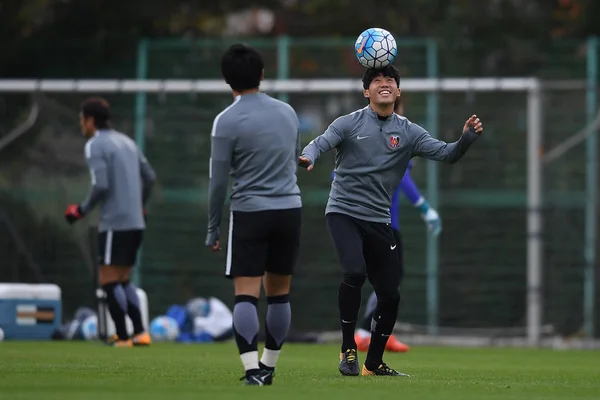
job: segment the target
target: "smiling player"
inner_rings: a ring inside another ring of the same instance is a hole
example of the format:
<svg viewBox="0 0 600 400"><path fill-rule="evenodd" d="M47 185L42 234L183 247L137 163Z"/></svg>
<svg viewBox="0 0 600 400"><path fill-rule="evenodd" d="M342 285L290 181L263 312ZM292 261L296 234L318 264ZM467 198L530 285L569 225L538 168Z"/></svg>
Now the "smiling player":
<svg viewBox="0 0 600 400"><path fill-rule="evenodd" d="M400 198L402 192L409 201L420 213L428 228L435 236L439 235L442 229L442 224L441 219L437 211L431 207L424 197L421 194L410 174L412 167L412 162L411 160L400 183L394 191L390 210L391 218L391 225L397 246L395 250L398 255L400 271L400 282L404 275L404 259L403 255L404 251L400 231L399 220ZM363 317L361 319L360 326L355 335L355 339L358 351L367 352L370 343L371 327L377 303L376 293L373 291L369 297ZM391 334L384 350L392 352L407 352L411 347L397 339L394 335ZM404 108L402 98L397 98L395 105L394 112L399 115L404 115ZM336 174L332 173L332 179Z"/></svg>
<svg viewBox="0 0 600 400"><path fill-rule="evenodd" d="M422 196L409 173L412 168L412 160L408 166L400 184L395 188L392 198L392 205L390 209L391 219L391 225L397 246L395 250L399 258L400 278L401 284L404 274L404 251L399 224L399 218L400 198L402 192L405 195L411 204L419 211L429 230L436 236L441 232L442 228L441 218L436 210L430 206L427 200ZM355 339L358 351L367 352L370 343L371 327L374 316L377 303L377 297L374 290L369 297L363 317L361 319L360 326L355 335ZM411 347L397 339L394 335L390 335L386 345L385 350L392 352L407 352ZM334 178L335 173L331 174Z"/></svg>
<svg viewBox="0 0 600 400"><path fill-rule="evenodd" d="M400 94L398 70L392 64L380 69L367 69L363 76L363 95L370 100L368 106L335 120L322 135L316 138L305 147L298 163L310 171L321 154L335 148L335 175L326 209L326 222L343 271L343 277L339 288L338 301L343 338L341 349L339 369L341 374L355 376L360 374L354 333L361 301L361 289L367 276L377 295L378 301L373 320L371 341L361 375L379 375L406 376L383 363L384 349L396 321L400 296L399 290L400 274L399 260L395 250L397 246L391 226L390 209L392 193L401 180L412 157L417 156L437 161L456 163L484 130L480 121L474 114L465 122L460 139L453 143L446 143L432 137L425 129L394 113L394 102Z"/></svg>

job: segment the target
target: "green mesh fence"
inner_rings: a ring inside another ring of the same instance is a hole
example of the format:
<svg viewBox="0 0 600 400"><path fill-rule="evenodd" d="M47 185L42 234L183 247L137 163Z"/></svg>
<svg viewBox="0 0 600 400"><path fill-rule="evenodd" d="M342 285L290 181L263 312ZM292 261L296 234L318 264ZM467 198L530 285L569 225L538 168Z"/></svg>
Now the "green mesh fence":
<svg viewBox="0 0 600 400"><path fill-rule="evenodd" d="M440 167L440 212L445 226L440 241L440 326L471 327L524 326L526 315L526 151L526 93L440 93L439 137L453 141L467 116L476 111L486 124L485 139L475 145L459 164ZM11 211L0 222L2 264L1 281L36 281L36 264L46 281L57 282L63 290L66 316L78 306L91 304L93 293L87 227L94 224L93 217L70 229L61 218L65 203L82 200L90 181L83 159L84 140L77 131L78 102L91 93L66 94L46 93L35 96L41 110L37 123L0 158L0 209ZM151 316L163 313L172 303L181 303L194 296L218 296L231 305L232 283L224 278L224 254L212 254L204 249L210 130L214 116L231 102L231 95L163 94L147 94L145 152L157 171L160 180L149 208L149 222L142 255L141 283L149 295ZM567 334L579 330L582 323L583 251L585 170L584 143L544 169L544 320ZM300 170L299 177L305 203L301 257L293 287L295 330L337 329L336 295L340 272L325 227L323 214L330 182L332 159L326 155L312 174ZM401 215L406 257L406 273L400 319L407 322L426 324L425 228L417 212L404 201ZM569 90L548 90L543 95L544 146L548 149L586 124L584 88ZM301 117L305 144L335 118L366 104L359 93L330 93L326 94L289 94L289 100ZM213 50L156 48L148 53L148 78L218 78ZM312 67L294 41L290 45L290 77L357 77L347 51L303 49L318 61ZM32 103L32 95L0 95L0 129L7 131L24 120ZM134 94L105 94L115 109L115 128L134 135ZM426 94L406 92L406 116L426 126ZM573 78L564 71L583 71L585 61L575 47L564 47L565 61L552 77ZM426 76L426 51L417 47L407 48L405 57L415 61L404 73L408 77ZM277 77L277 43L261 47L268 65L267 77ZM418 159L411 174L425 195L427 161ZM548 59L560 59L563 53L542 55ZM19 237L26 250L16 245Z"/></svg>
<svg viewBox="0 0 600 400"><path fill-rule="evenodd" d="M440 98L441 139L453 140L465 119L474 107L487 126L485 140L475 145L460 164L440 167L441 211L445 231L440 239L440 323L444 326L480 327L522 325L525 317L525 179L526 93L483 93L479 94L441 93ZM210 132L214 116L231 101L230 95L149 94L147 98L146 153L158 173L159 183L149 207L149 222L142 255L142 286L149 293L151 314L162 314L170 304L184 302L195 295L216 296L231 302L231 283L224 278L224 254L213 254L204 249ZM76 118L80 95L47 94L38 99L44 111L36 135L31 135L29 161L3 185L14 196L25 200L37 222L47 221L55 231L52 235L43 234L43 242L30 244L33 255L53 248L54 258L45 255L41 263L54 272L47 278L62 284L69 308L78 306L74 299L91 298L91 278L84 248L86 225L94 223L92 218L71 229L62 222L62 211L67 202L80 200L86 191L89 177L83 163L83 139L78 136ZM325 227L323 214L331 177L332 157L325 156L313 173L299 172L305 206L301 257L294 285L293 299L296 304L294 329L336 329L336 295L340 272ZM406 253L406 270L401 317L405 322L426 323L425 292L425 227L415 210L404 202L401 217ZM322 111L304 137L305 144L338 115L363 106L365 100L358 94L290 94L290 101L301 116L315 108ZM133 132L134 95L106 95L116 111L115 126L125 132ZM408 93L406 110L408 118L423 123L425 111L425 94ZM572 312L563 302L557 302L548 318L554 322L566 319ZM419 186L424 189L426 161L416 159L413 176ZM570 285L564 279L580 281L580 275L573 273L562 280L565 284L555 290L576 290L576 284ZM576 106L577 92L572 99L562 93L549 93L548 98L561 99ZM572 267L556 261L553 268L566 273ZM559 129L566 120L546 118ZM567 242L563 237L562 246L577 247L577 239ZM581 209L569 203L569 210L580 213ZM16 222L26 229L30 224ZM573 258L560 252L571 263ZM548 232L562 228L560 224Z"/></svg>
<svg viewBox="0 0 600 400"><path fill-rule="evenodd" d="M546 196L555 192L554 201L548 201L544 215L544 240L545 248L544 279L547 320L556 324L562 330L571 334L582 328L583 318L583 305L584 237L585 225L584 220L586 160L584 142L571 150L560 159L544 166L544 192ZM583 91L563 91L560 97L547 98L545 102L546 107L545 134L545 148L550 149L576 133L586 125L585 98ZM562 112L568 106L573 109L567 115Z"/></svg>

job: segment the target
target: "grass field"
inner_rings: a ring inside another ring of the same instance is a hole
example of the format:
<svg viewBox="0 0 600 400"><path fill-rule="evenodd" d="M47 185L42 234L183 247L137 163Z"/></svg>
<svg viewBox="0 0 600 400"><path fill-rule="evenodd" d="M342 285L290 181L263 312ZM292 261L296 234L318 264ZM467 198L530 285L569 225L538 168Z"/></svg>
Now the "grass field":
<svg viewBox="0 0 600 400"><path fill-rule="evenodd" d="M287 344L280 360L274 385L270 387L244 387L239 380L243 373L234 344L202 345L156 344L149 348L108 348L96 343L26 342L2 342L0 346L0 398L9 400L136 399L154 400L215 399L434 399L454 400L509 399L600 399L600 351L568 351L505 349L473 349L414 347L408 354L386 354L386 362L391 366L409 374L411 378L373 377L343 377L337 372L338 346Z"/></svg>

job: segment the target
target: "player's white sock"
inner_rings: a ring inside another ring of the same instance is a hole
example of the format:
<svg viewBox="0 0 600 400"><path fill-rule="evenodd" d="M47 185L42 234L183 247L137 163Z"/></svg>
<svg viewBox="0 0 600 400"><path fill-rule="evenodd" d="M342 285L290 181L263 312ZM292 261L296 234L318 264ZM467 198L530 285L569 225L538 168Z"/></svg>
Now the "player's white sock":
<svg viewBox="0 0 600 400"><path fill-rule="evenodd" d="M259 369L258 360L258 351L249 351L251 352L247 352L240 355L241 360L243 364L245 371Z"/></svg>
<svg viewBox="0 0 600 400"><path fill-rule="evenodd" d="M365 338L369 338L371 336L371 332L368 331L364 329L358 329L357 332L356 332L359 337L363 339Z"/></svg>
<svg viewBox="0 0 600 400"><path fill-rule="evenodd" d="M280 350L273 350L265 348L262 355L260 362L266 366L270 368L275 368L280 352Z"/></svg>

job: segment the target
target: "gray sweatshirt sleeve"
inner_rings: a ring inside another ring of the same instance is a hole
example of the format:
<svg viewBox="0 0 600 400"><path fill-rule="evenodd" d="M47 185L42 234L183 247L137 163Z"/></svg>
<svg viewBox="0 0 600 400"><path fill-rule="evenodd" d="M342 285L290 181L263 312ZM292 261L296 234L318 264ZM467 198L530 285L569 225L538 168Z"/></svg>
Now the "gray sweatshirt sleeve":
<svg viewBox="0 0 600 400"><path fill-rule="evenodd" d="M156 174L151 165L141 150L138 148L140 167L140 171L143 185L142 190L142 201L145 206L146 203L151 195L153 186L156 180Z"/></svg>
<svg viewBox="0 0 600 400"><path fill-rule="evenodd" d="M434 138L424 129L417 124L411 123L408 130L413 144L413 148L412 152L413 156L419 156L430 160L447 162L451 164L457 162L464 156L471 145L478 139L479 135L472 129L462 134L458 140L452 143L447 143Z"/></svg>
<svg viewBox="0 0 600 400"><path fill-rule="evenodd" d="M91 139L86 143L85 150L85 159L90 171L91 179L91 187L86 199L80 204L80 209L83 214L87 214L89 212L101 201L108 191L109 187L108 176L108 168L101 144Z"/></svg>
<svg viewBox="0 0 600 400"><path fill-rule="evenodd" d="M217 125L218 120L215 120L213 127L213 133L211 139L211 155L210 159L209 172L208 217L208 232L215 232L220 226L222 216L222 212L227 194L229 175L231 167L232 157L234 146L234 140L227 132L222 123Z"/></svg>
<svg viewBox="0 0 600 400"><path fill-rule="evenodd" d="M345 138L346 130L342 116L331 123L324 133L311 141L302 151L302 156L308 158L313 165L322 153L327 152L341 144Z"/></svg>

